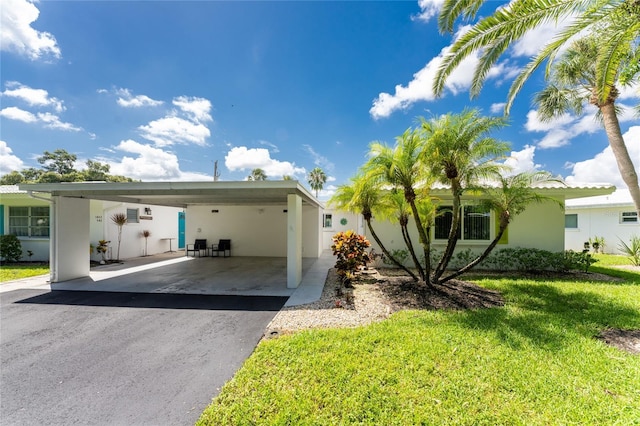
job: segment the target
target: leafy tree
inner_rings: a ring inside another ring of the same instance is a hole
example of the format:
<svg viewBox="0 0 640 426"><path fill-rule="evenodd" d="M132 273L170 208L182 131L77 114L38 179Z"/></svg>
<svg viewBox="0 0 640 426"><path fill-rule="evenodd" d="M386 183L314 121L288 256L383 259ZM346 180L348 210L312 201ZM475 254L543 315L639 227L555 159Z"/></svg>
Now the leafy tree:
<svg viewBox="0 0 640 426"><path fill-rule="evenodd" d="M593 104L598 110L598 115L602 120L609 142L623 180L629 189L639 215L640 215L640 188L638 184L638 176L622 135L616 109L615 103L619 93L615 85L610 88L609 96L604 103L600 100L597 90L597 62L600 55L600 41L594 37L587 37L575 41L553 66L548 77L549 82L546 88L537 93L534 100L537 105L540 119L546 121L570 111L581 115L585 104Z"/></svg>
<svg viewBox="0 0 640 426"><path fill-rule="evenodd" d="M37 158L38 163L42 164L44 169L49 172L54 172L63 175L68 174L74 171L74 164L77 159L77 155L69 153L65 150L61 149L56 149L53 153L48 151L44 151L43 155Z"/></svg>
<svg viewBox="0 0 640 426"><path fill-rule="evenodd" d="M264 181L268 178L264 170L260 168L254 168L248 178L249 181Z"/></svg>
<svg viewBox="0 0 640 426"><path fill-rule="evenodd" d="M510 89L505 108L507 115L515 98L525 83L544 61L548 61L547 74L557 55L570 45L576 37L593 36L597 41L598 48L592 53L589 73L594 77L590 83L591 103L597 106L602 113L610 144L617 144L616 150L619 154L623 150L614 132L616 125L614 102L618 95L616 84L620 79L623 84L632 82L640 72L640 2L636 0L514 0L505 6L501 6L491 15L479 20L469 31L456 40L444 58L436 76L433 87L436 94L442 93L447 79L463 60L476 51L483 51L474 73L470 94L473 98L478 95L491 68L511 45L523 37L527 32L551 21L560 21L567 18L573 18L569 25L558 33L556 37L539 51L515 79ZM458 17L474 18L485 0L445 0L439 16L439 26L442 32L451 32ZM616 156L622 176L630 190L636 209L640 213L640 193L637 174L631 172L628 163L620 164L621 157Z"/></svg>
<svg viewBox="0 0 640 426"><path fill-rule="evenodd" d="M293 177L289 175L283 175L283 178L282 179L286 181L290 181L293 180Z"/></svg>
<svg viewBox="0 0 640 426"><path fill-rule="evenodd" d="M15 185L19 183L24 182L25 178L24 177L20 172L16 171L13 171L1 177L0 178L0 185Z"/></svg>
<svg viewBox="0 0 640 426"><path fill-rule="evenodd" d="M110 172L110 167L108 164L104 164L97 161L87 160L86 163L87 168L83 172L85 182L86 181L107 181L109 170Z"/></svg>
<svg viewBox="0 0 640 426"><path fill-rule="evenodd" d="M327 177L323 170L319 167L315 167L315 168L311 170L308 176L308 182L311 187L315 192L316 197L318 197L319 190L322 190L324 185L327 181Z"/></svg>
<svg viewBox="0 0 640 426"><path fill-rule="evenodd" d="M21 173L24 177L24 181L27 182L37 182L40 178L41 176L44 172L44 170L31 167L32 168L23 169Z"/></svg>

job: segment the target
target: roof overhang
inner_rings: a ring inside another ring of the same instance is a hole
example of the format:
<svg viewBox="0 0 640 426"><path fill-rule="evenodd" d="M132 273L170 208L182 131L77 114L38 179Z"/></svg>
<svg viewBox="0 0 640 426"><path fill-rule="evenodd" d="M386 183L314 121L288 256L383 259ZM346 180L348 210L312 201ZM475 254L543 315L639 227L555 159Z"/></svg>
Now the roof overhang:
<svg viewBox="0 0 640 426"><path fill-rule="evenodd" d="M169 206L184 208L194 205L286 205L289 194L295 194L301 197L304 204L320 207L323 206L314 196L297 181L291 180L281 181L227 181L205 182L135 182L117 183L93 182L18 184L20 190L42 193L46 193L57 196L129 203Z"/></svg>
<svg viewBox="0 0 640 426"><path fill-rule="evenodd" d="M616 189L615 186L608 184L565 184L558 182L551 182L551 183L539 185L531 188L538 194L543 196L565 200L587 197L606 195L613 193ZM439 187L431 190L430 194L438 197L447 198L451 197L451 192L449 188Z"/></svg>

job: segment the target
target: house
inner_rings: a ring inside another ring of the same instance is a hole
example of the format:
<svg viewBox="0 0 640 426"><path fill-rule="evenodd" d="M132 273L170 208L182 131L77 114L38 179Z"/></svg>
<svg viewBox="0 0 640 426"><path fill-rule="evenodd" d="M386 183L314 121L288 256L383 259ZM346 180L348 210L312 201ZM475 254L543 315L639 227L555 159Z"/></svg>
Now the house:
<svg viewBox="0 0 640 426"><path fill-rule="evenodd" d="M577 251L583 250L585 243L597 237L604 238L604 252L613 254L620 253L618 247L621 240L628 244L633 236L640 237L640 221L628 189L619 189L609 194L573 199L566 202L565 221L565 249Z"/></svg>
<svg viewBox="0 0 640 426"><path fill-rule="evenodd" d="M510 248L535 248L555 252L562 252L565 248L565 213L555 201L546 201L539 204L533 203L522 213L514 217L495 249ZM462 221L456 253L469 249L479 254L496 235L498 223L495 212L482 210L477 204L477 198L467 194L462 197ZM560 183L549 183L536 188L536 192L564 204L574 199L594 195L604 196L613 192L615 188L608 184L583 184L567 185ZM399 225L377 220L373 217L372 224L375 232L389 251L406 250L406 245L401 234ZM441 252L446 246L451 221L450 214L445 214L436 218L431 230L431 248ZM439 208L445 211L450 210L452 197L448 189L441 187L432 189L430 194L438 200ZM382 251L372 237L366 224L362 224L360 233L366 236L378 254ZM410 218L409 231L414 247L418 247L420 243L414 222Z"/></svg>
<svg viewBox="0 0 640 426"><path fill-rule="evenodd" d="M328 210L305 188L298 181L278 181L146 182L116 183L78 183L20 184L19 188L31 196L51 199L50 217L51 231L51 282L65 281L89 275L89 252L87 248L94 238L91 233L91 223L98 220L100 210L92 210L92 202L117 203L121 206L137 205L152 209L154 214L162 207L176 208L184 212L184 233L186 243L205 238L209 244L222 239L231 239L233 256L287 257L287 288L297 288L302 279L302 258L318 258L331 244L331 237L338 231L351 229L368 237L378 252L361 217L336 210ZM535 204L513 220L506 235L501 239L501 247L532 247L553 251L562 251L564 247L564 212L556 203L546 202L542 204ZM496 232L496 218L492 212L480 211L471 197L463 200L463 220L459 249L484 247ZM615 188L609 185L572 185L555 184L537 188L541 194L554 198L562 203L569 199L610 194ZM398 225L374 220L375 230L390 250L405 248ZM444 247L446 238L442 235L447 223L443 222L435 224L433 238L435 248ZM445 189L431 191L433 195L440 198L444 207L450 196ZM156 234L158 238L172 237L170 231ZM111 210L106 210L101 219L103 224ZM418 241L417 235L412 235L413 241Z"/></svg>
<svg viewBox="0 0 640 426"><path fill-rule="evenodd" d="M105 254L106 259L114 259L117 254L118 228L110 218L114 213L124 213L127 217L127 223L122 230L119 258L123 259L159 253L184 247L184 219L183 209L161 206L152 208L148 205L112 201L90 200L89 241L85 248L91 260L98 261L102 259L102 255L95 250L100 240L111 241ZM18 235L23 251L22 260L50 261L51 230L50 226L51 212L50 208L52 201L50 194L46 193L31 194L15 185L0 185L0 235L13 234ZM146 240L142 236L143 229L149 231L151 236ZM34 253L29 259L28 251Z"/></svg>

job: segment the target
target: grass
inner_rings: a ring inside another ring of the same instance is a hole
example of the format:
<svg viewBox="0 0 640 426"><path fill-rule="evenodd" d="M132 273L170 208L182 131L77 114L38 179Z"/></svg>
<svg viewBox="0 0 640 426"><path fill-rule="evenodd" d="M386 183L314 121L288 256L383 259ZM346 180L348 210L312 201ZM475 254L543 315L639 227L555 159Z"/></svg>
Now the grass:
<svg viewBox="0 0 640 426"><path fill-rule="evenodd" d="M35 276L47 274L49 273L49 265L27 265L21 264L17 265L7 264L3 264L0 268L0 283Z"/></svg>
<svg viewBox="0 0 640 426"><path fill-rule="evenodd" d="M257 424L280 425L331 425L335 424L388 425L436 424L537 425L574 424L640 424L640 357L609 346L594 337L605 328L640 329L640 273L624 272L625 282L523 280L486 278L477 280L480 285L501 291L507 303L503 308L468 311L402 311L383 322L352 329L311 330L261 342L252 355L201 416L199 425L242 425ZM598 272L613 270L603 261Z"/></svg>

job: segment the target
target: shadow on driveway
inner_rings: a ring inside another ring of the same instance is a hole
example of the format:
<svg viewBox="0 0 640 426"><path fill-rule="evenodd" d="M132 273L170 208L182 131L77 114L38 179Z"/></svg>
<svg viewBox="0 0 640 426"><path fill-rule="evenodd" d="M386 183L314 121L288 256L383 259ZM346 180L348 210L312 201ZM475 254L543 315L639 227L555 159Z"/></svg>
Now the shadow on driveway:
<svg viewBox="0 0 640 426"><path fill-rule="evenodd" d="M187 294L159 294L120 292L72 291L55 291L16 301L19 304L73 305L89 306L143 308L180 309L213 310L258 311L279 311L289 297L260 296L195 295Z"/></svg>

